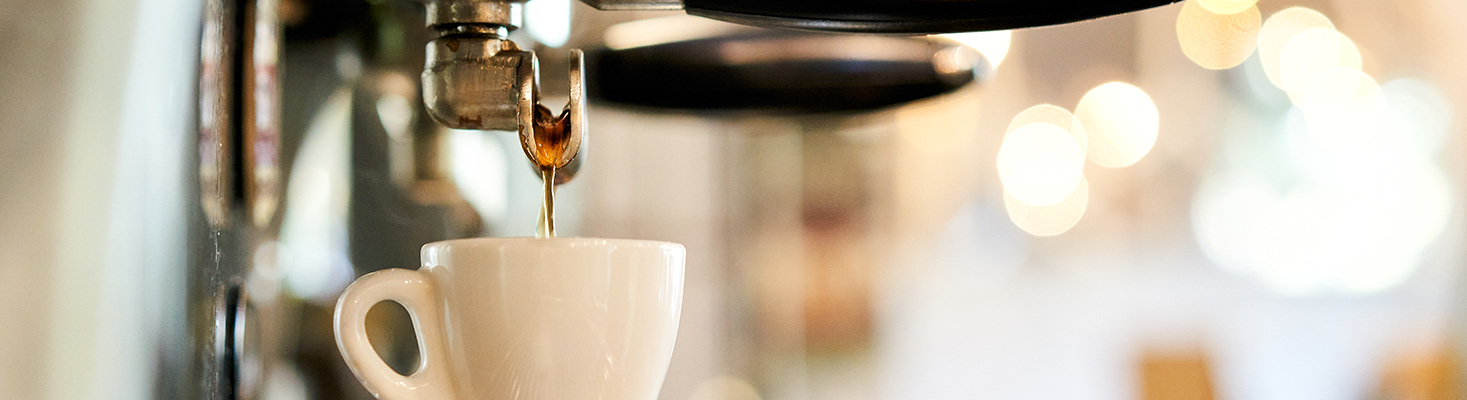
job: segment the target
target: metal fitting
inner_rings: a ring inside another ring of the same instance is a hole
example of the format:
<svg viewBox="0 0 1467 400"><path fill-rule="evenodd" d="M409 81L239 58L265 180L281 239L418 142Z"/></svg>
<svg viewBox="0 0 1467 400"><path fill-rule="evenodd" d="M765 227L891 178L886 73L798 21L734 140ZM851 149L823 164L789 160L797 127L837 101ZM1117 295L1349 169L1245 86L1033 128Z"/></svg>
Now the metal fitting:
<svg viewBox="0 0 1467 400"><path fill-rule="evenodd" d="M462 129L518 131L527 124L521 118L522 112L526 104L533 105L538 99L538 91L535 86L538 69L534 53L520 50L514 43L494 36L448 36L435 39L427 45L426 64L422 76L424 102L431 116L439 123L449 128Z"/></svg>
<svg viewBox="0 0 1467 400"><path fill-rule="evenodd" d="M578 153L585 128L585 106L584 79L581 74L585 56L578 50L571 51L570 100L558 117L539 104L538 64L535 52L522 50L506 37L507 30L514 28L515 3L508 0L427 0L427 24L440 35L427 44L425 65L421 80L425 105L431 117L445 127L457 129L514 131L519 134L527 155L538 164L569 170L563 179L568 180L580 166L573 163ZM541 150L552 148L569 152L555 151L554 159L541 159L536 156L553 153Z"/></svg>
<svg viewBox="0 0 1467 400"><path fill-rule="evenodd" d="M521 13L517 12L523 1L515 2L508 0L428 0L426 4L427 18L427 26L434 29L442 29L456 25L471 24L500 26L513 30L519 25L518 17Z"/></svg>

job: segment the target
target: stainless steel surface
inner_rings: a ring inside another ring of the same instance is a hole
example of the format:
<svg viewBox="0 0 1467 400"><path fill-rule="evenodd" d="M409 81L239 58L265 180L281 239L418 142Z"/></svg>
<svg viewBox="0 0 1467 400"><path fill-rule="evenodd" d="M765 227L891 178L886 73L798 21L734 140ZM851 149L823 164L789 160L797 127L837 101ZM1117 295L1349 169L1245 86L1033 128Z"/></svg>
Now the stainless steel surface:
<svg viewBox="0 0 1467 400"><path fill-rule="evenodd" d="M217 361L221 366L220 377L224 391L231 394L238 399L253 399L260 384L261 373L260 352L258 348L259 328L254 320L250 317L252 309L249 298L242 285L236 282L229 284L221 294L215 319L215 337Z"/></svg>
<svg viewBox="0 0 1467 400"><path fill-rule="evenodd" d="M427 26L435 28L448 25L467 24L483 24L503 26L512 28L518 25L515 20L519 4L506 0L430 0L426 2L427 20Z"/></svg>
<svg viewBox="0 0 1467 400"><path fill-rule="evenodd" d="M521 117L530 117L534 119L526 121L535 127L531 131L520 130L520 139L524 152L536 165L558 169L565 167L576 158L585 131L584 80L581 73L584 63L583 53L578 50L571 50L569 66L570 97L565 108L559 116L555 116L538 105L538 90L530 90L530 96L536 100L535 110L521 110ZM530 77L525 77L525 87L534 87Z"/></svg>
<svg viewBox="0 0 1467 400"><path fill-rule="evenodd" d="M521 50L514 42L505 38L502 28L511 28L511 1L437 0L427 2L427 26L437 29L439 36L427 45L426 60L422 75L423 101L433 119L444 126L456 129L517 131L526 154L538 164L556 168L563 168L575 158L584 132L584 80L580 72L584 65L583 54L578 50L572 50L569 72L570 99L563 114L565 121L537 121L537 110L540 106L538 61L534 52ZM553 160L538 160L542 144L536 136L537 125L552 123L569 129L568 151Z"/></svg>
<svg viewBox="0 0 1467 400"><path fill-rule="evenodd" d="M440 33L443 36L483 36L506 37L509 29L503 26L476 24L463 24L459 25L446 26Z"/></svg>
<svg viewBox="0 0 1467 400"><path fill-rule="evenodd" d="M536 94L534 88L535 59L533 53L522 51L512 42L492 36L450 37L436 38L427 45L426 64L422 74L423 99L431 116L443 126L456 129L519 131L523 123L521 116L527 107L533 107Z"/></svg>
<svg viewBox="0 0 1467 400"><path fill-rule="evenodd" d="M569 87L569 98L566 106L567 116L570 133L574 142L571 159L558 170L554 179L554 185L560 185L570 181L578 174L585 159L585 149L587 145L585 132L589 129L586 114L586 107L587 97L585 89L585 79L583 72L585 65L585 58L583 52L578 49L573 49L569 58L569 69L568 73Z"/></svg>
<svg viewBox="0 0 1467 400"><path fill-rule="evenodd" d="M262 360L274 355L261 341L261 329L250 316L253 308L243 286L257 264L265 261L255 249L274 238L273 222L277 210L280 146L279 88L276 82L280 43L274 0L215 0L204 3L205 17L200 41L197 112L198 119L193 178L195 191L187 228L191 252L188 262L188 312L186 327L195 356L187 366L176 366L187 376L172 383L180 386L164 389L185 398L252 399L266 372Z"/></svg>
<svg viewBox="0 0 1467 400"><path fill-rule="evenodd" d="M582 2L588 5L604 11L639 11L662 10L681 10L684 3L680 0L582 0Z"/></svg>
<svg viewBox="0 0 1467 400"><path fill-rule="evenodd" d="M422 74L423 100L434 119L446 127L460 129L517 131L526 126L520 117L526 107L533 107L535 62L533 53L522 52L515 43L504 38L506 31L513 28L513 16L518 14L509 0L431 0L426 3L426 25L438 31L438 37L427 43L426 60Z"/></svg>

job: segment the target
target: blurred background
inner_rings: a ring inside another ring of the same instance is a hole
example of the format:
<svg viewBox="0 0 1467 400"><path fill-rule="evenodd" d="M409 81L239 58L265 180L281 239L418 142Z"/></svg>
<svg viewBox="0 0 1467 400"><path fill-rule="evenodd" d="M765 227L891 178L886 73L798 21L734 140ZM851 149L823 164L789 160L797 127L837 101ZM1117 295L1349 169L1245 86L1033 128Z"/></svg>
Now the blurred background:
<svg viewBox="0 0 1467 400"><path fill-rule="evenodd" d="M683 242L689 252L681 327L661 399L1466 399L1463 211L1467 78L1467 3L1452 0L1195 0L1099 19L1049 27L924 37L844 36L744 27L671 12L602 12L571 0L532 0L512 39L539 52L548 105L565 102L564 57L571 48L587 49L591 123L581 171L558 192L559 234ZM405 0L186 1L182 0L0 1L0 382L0 399L370 399L341 361L330 330L335 298L356 277L382 268L416 266L420 245L449 238L533 235L541 189L512 132L450 131L432 122L423 109L418 81L427 39L422 4ZM406 373L418 357L405 311L384 303L368 318L375 346L394 367Z"/></svg>

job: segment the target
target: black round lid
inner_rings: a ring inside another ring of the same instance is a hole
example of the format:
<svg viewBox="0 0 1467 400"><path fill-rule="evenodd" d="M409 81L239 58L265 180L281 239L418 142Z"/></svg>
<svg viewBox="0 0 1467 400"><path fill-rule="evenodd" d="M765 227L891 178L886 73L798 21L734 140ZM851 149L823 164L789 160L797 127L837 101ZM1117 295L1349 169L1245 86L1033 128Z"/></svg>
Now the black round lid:
<svg viewBox="0 0 1467 400"><path fill-rule="evenodd" d="M923 34L999 30L1059 24L1097 18L1175 3L1181 0L854 0L832 1L788 0L682 0L686 13L747 25L838 32L905 34Z"/></svg>
<svg viewBox="0 0 1467 400"><path fill-rule="evenodd" d="M587 54L589 96L598 101L645 108L706 112L731 111L751 111L780 114L798 114L859 111L879 109L955 91L990 73L989 64L980 54L957 43L939 38L862 35L842 35L782 30L757 30L747 33L617 50L601 49Z"/></svg>

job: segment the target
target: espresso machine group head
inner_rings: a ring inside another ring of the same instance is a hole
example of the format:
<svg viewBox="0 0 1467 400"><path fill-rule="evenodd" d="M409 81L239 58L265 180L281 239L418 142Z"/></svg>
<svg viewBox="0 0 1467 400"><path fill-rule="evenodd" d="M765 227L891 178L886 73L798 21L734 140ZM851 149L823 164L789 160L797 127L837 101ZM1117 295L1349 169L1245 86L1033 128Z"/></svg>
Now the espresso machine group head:
<svg viewBox="0 0 1467 400"><path fill-rule="evenodd" d="M422 75L423 99L429 114L442 126L459 129L517 131L529 157L536 158L535 126L557 126L568 138L572 159L586 130L585 105L584 57L579 50L572 50L569 71L570 97L564 111L556 116L541 110L537 59L534 51L524 50L506 37L509 31L517 28L518 7L526 0L426 0L426 25L437 33L427 46L425 67ZM683 10L689 14L747 25L828 32L912 35L1006 29L1064 23L1128 12L1171 3L1178 0L1125 0L1103 1L1047 0L865 0L835 3L781 0L581 0L599 10Z"/></svg>
<svg viewBox="0 0 1467 400"><path fill-rule="evenodd" d="M427 0L426 5L426 25L437 34L427 45L425 65L422 77L423 99L429 115L442 126L456 129L517 131L526 154L538 164L559 168L566 167L577 155L586 124L583 68L585 56L578 50L572 50L569 71L569 99L563 111L556 116L540 104L539 69L535 52L521 48L507 37L508 31L517 28L516 19L519 3L506 0ZM556 142L564 150L552 155L540 148Z"/></svg>

